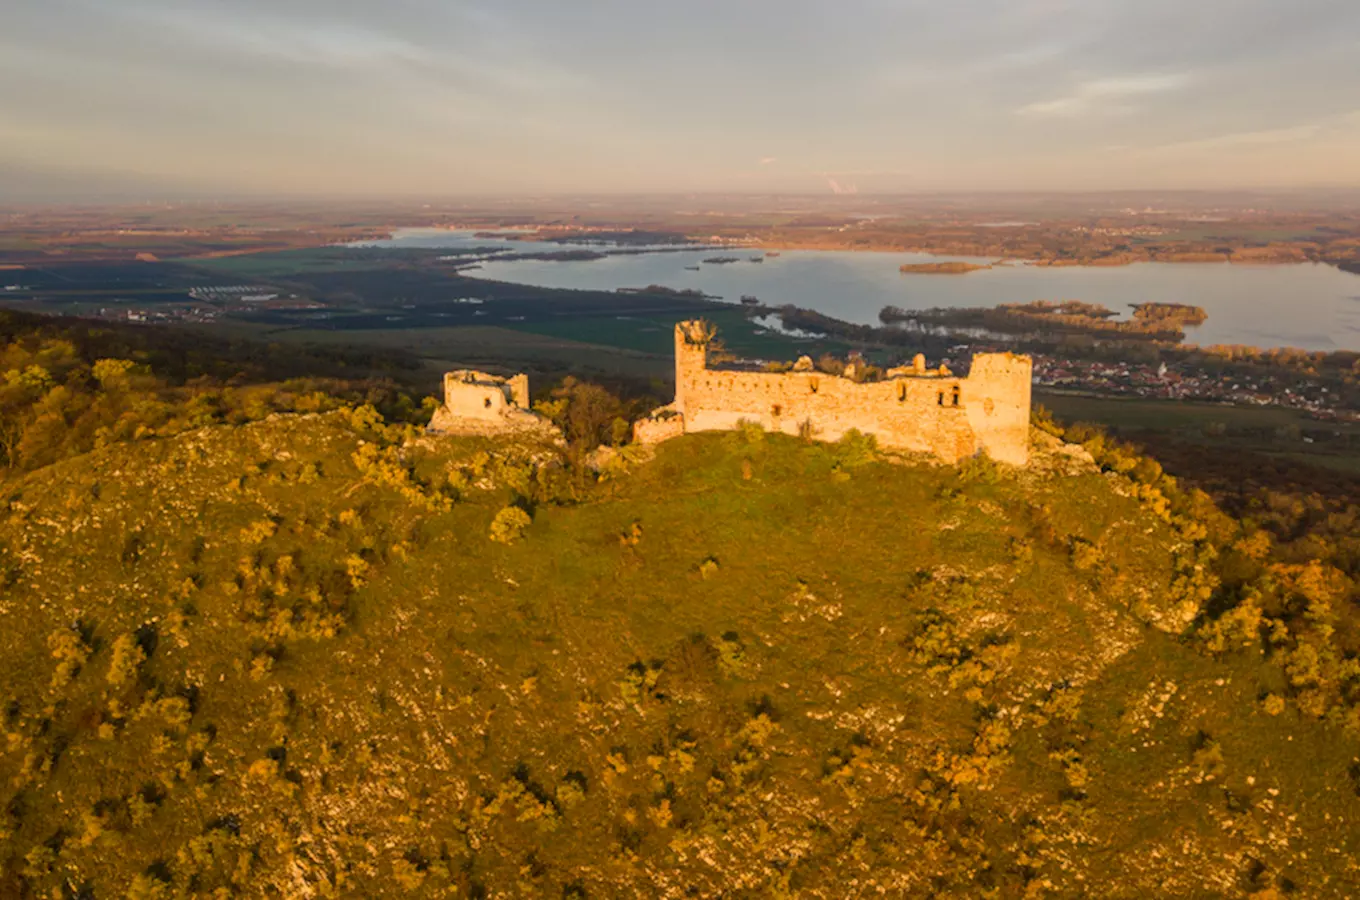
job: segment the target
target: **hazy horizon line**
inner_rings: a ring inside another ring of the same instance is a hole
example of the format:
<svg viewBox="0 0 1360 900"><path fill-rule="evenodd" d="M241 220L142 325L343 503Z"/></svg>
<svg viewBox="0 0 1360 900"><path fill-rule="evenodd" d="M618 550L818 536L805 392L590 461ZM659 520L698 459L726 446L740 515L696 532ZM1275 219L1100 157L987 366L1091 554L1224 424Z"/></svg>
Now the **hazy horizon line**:
<svg viewBox="0 0 1360 900"><path fill-rule="evenodd" d="M847 193L820 191L738 191L718 189L684 190L645 190L611 189L518 192L510 191L417 193L397 192L366 193L182 192L149 195L130 192L91 193L85 196L8 196L0 189L0 206L48 207L119 206L156 204L293 203L305 205L363 203L422 204L508 202L599 199L656 198L798 198L851 205L872 200L911 197L1095 197L1163 195L1236 196L1266 195L1281 196L1312 196L1331 193L1360 194L1360 184L1301 186L1294 185L1231 187L1033 188L927 188Z"/></svg>

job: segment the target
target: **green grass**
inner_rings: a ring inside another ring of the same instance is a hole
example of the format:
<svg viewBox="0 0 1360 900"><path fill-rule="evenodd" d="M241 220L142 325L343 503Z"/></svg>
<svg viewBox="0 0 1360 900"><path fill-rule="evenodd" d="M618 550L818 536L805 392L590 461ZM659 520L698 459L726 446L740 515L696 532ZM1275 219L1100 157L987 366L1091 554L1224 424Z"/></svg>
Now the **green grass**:
<svg viewBox="0 0 1360 900"><path fill-rule="evenodd" d="M1317 420L1301 411L1280 407L1252 407L1175 401L1092 397L1035 391L1035 402L1044 405L1063 421L1101 424L1132 440L1159 440L1168 438L1183 443L1234 452L1245 451L1347 473L1360 473L1360 459L1353 449L1360 444L1360 424Z"/></svg>
<svg viewBox="0 0 1360 900"><path fill-rule="evenodd" d="M244 254L214 258L190 258L171 261L223 276L246 279L286 278L296 275L353 271L370 271L390 267L391 259L380 254L364 254L347 248L324 247L273 252Z"/></svg>
<svg viewBox="0 0 1360 900"><path fill-rule="evenodd" d="M613 346L496 326L366 330L274 329L247 325L243 332L274 341L310 344L371 347L408 352L439 374L454 368L489 368L499 371L520 371L567 370L582 374L599 373L640 377L662 377L673 371L672 359Z"/></svg>
<svg viewBox="0 0 1360 900"><path fill-rule="evenodd" d="M1174 228L1163 235L1142 241L1155 243L1169 240L1192 241L1203 241L1213 239L1222 239L1241 242L1252 241L1311 241L1336 236L1320 232L1313 228L1228 222L1210 222Z"/></svg>
<svg viewBox="0 0 1360 900"><path fill-rule="evenodd" d="M534 320L495 326L427 327L408 329L346 329L338 330L279 328L231 322L216 324L212 328L274 341L377 348L405 351L422 360L433 372L466 367L489 368L497 371L568 372L587 377L604 375L665 380L674 373L673 330L676 319L674 314L655 317L593 317ZM740 311L719 311L706 317L719 324L727 348L745 357L788 360L804 353L844 352L844 345L831 341L802 342L757 331Z"/></svg>
<svg viewBox="0 0 1360 900"><path fill-rule="evenodd" d="M655 316L633 315L610 317L532 319L513 326L517 330L626 349L669 358L673 357L673 330L678 318L674 312ZM733 352L745 357L786 361L804 353L815 356L828 352L844 353L848 346L843 342L826 339L802 341L757 328L741 308L703 310L702 316L717 325L724 345Z"/></svg>
<svg viewBox="0 0 1360 900"><path fill-rule="evenodd" d="M1149 400L1093 397L1053 393L1039 390L1034 393L1037 400L1065 420L1095 422L1128 429L1187 429L1202 430L1213 423L1229 428L1269 428L1299 426L1311 421L1305 413L1281 407L1247 407L1186 401Z"/></svg>
<svg viewBox="0 0 1360 900"><path fill-rule="evenodd" d="M7 483L0 529L0 655L7 741L0 744L5 809L0 895L41 894L71 883L119 897L142 875L170 891L278 896L329 890L345 896L658 896L680 885L702 896L844 896L851 878L866 895L971 894L984 884L1009 897L1046 878L1058 895L1211 895L1245 890L1249 857L1316 896L1355 889L1356 800L1348 739L1312 723L1262 714L1254 698L1274 673L1252 655L1213 660L1144 624L1131 610L1139 596L1154 607L1171 595L1173 536L1115 478L867 461L847 447L807 444L781 436L699 435L660 445L654 458L585 488L571 504L540 502L522 541L501 546L487 535L532 447L482 439L414 438L391 448L387 480L357 468L356 450L381 438L339 414L271 420L105 449ZM1199 785L1187 774L1200 731L1221 743L1226 773ZM75 626L88 657L69 680L57 679L52 646ZM125 682L109 681L115 644L132 634L151 651ZM1179 690L1145 729L1132 731L1146 694L1172 680ZM1070 793L1057 752L1074 748L1090 775L1083 794ZM1098 566L1076 569L1069 548L1079 539L1098 547ZM1054 690L1074 698L1070 720L1047 710ZM1223 784L1254 801L1245 813L1228 809ZM995 720L1011 732L997 747L978 748Z"/></svg>

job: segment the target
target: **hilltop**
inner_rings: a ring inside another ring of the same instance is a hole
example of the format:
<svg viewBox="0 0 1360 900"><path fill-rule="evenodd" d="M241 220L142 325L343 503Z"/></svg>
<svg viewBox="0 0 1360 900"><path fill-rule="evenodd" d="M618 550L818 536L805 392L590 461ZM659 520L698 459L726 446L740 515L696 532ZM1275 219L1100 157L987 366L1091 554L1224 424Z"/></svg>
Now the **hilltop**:
<svg viewBox="0 0 1360 900"><path fill-rule="evenodd" d="M1236 528L1201 497L1178 492L1151 460L1123 465L1036 431L1036 461L1024 471L973 459L959 467L885 456L859 435L823 445L749 428L599 454L598 472L562 464L560 447L519 441L432 437L351 406L105 445L8 480L0 505L0 671L4 671L0 893L9 896L591 896L1062 896L1347 895L1359 888L1355 743L1307 678L1250 602L1208 622L1214 551ZM1297 577L1296 594L1321 595Z"/></svg>

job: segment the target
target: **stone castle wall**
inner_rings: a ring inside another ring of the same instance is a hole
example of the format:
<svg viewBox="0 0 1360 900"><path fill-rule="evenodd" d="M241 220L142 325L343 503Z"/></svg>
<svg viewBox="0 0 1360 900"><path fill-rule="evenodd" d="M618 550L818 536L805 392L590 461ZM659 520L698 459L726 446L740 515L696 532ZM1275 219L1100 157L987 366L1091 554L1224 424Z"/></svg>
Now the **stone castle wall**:
<svg viewBox="0 0 1360 900"><path fill-rule="evenodd" d="M860 383L851 379L811 370L806 364L784 374L708 367L706 339L692 323L680 323L675 330L676 368L676 401L639 424L634 435L641 442L655 442L681 433L733 429L743 420L757 422L767 429L796 435L810 428L815 439L836 440L852 429L875 436L885 448L928 453L952 463L984 450L991 458L1022 466L1028 461L1031 362L1028 357L1008 353L975 355L968 378L926 371L920 356L911 368L892 369L885 380Z"/></svg>
<svg viewBox="0 0 1360 900"><path fill-rule="evenodd" d="M487 433L545 427L544 421L530 410L527 374L520 373L508 379L473 370L458 370L444 374L444 401L433 417L429 427L431 431L449 433Z"/></svg>

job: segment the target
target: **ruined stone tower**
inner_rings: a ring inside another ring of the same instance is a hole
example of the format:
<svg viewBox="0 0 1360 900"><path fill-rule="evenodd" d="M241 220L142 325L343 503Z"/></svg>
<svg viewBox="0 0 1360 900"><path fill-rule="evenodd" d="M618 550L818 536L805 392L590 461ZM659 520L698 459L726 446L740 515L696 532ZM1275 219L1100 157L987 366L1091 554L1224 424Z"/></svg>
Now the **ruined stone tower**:
<svg viewBox="0 0 1360 900"><path fill-rule="evenodd" d="M433 417L429 427L431 431L450 433L490 433L538 428L547 424L531 410L527 374L521 373L507 379L475 370L458 370L444 374L444 401Z"/></svg>
<svg viewBox="0 0 1360 900"><path fill-rule="evenodd" d="M733 429L743 420L757 422L768 430L796 434L809 432L818 439L834 441L852 429L875 436L884 448L931 453L950 463L983 452L1000 461L1022 466L1028 462L1031 362L1028 357L1009 353L975 355L967 378L954 377L947 369L927 370L919 354L910 366L889 370L885 379L865 382L817 371L805 357L788 372L777 373L738 367L709 368L706 354L714 332L705 322L680 322L675 329L676 394L674 403L657 411L636 425L635 436L639 442L653 443L689 432Z"/></svg>

